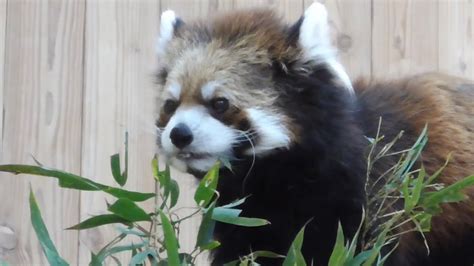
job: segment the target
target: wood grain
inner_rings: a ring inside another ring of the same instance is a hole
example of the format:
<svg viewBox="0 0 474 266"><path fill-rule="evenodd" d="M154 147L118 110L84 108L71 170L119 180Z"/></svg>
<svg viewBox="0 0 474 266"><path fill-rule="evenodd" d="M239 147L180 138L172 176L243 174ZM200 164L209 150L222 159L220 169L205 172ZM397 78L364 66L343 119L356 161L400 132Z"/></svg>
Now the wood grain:
<svg viewBox="0 0 474 266"><path fill-rule="evenodd" d="M439 28L439 42L438 57L439 70L454 75L463 76L474 80L474 2L466 0L458 0L456 1L439 1L439 18L438 22Z"/></svg>
<svg viewBox="0 0 474 266"><path fill-rule="evenodd" d="M7 7L7 2L3 0L0 4L0 160L2 159L3 143L2 139L3 131L3 108L4 96L3 98L4 90L4 71L5 57L4 59L5 52L5 48L6 40L5 36L6 32Z"/></svg>
<svg viewBox="0 0 474 266"><path fill-rule="evenodd" d="M373 3L372 66L372 75L378 77L400 77L405 75L428 71L436 71L438 67L438 2L425 0L384 1L376 0Z"/></svg>
<svg viewBox="0 0 474 266"><path fill-rule="evenodd" d="M155 150L153 112L154 91L153 84L153 70L155 65L154 44L159 26L159 1L98 1L92 0L87 2L87 16L85 58L85 78L83 114L82 174L100 182L115 185L112 176L109 165L109 159L112 154L123 151L124 133L129 131L129 180L126 186L127 189L145 192L154 192L154 184L150 163ZM80 253L79 264L89 263L90 250L96 251L110 241L118 232L113 226L81 231ZM106 211L106 200L112 203L114 199L107 197L102 193L83 193L81 199L81 220ZM129 261L130 254L122 253L117 256L123 261ZM153 201L142 204L147 210L152 211Z"/></svg>
<svg viewBox="0 0 474 266"><path fill-rule="evenodd" d="M7 12L4 89L4 126L2 163L32 163L31 154L45 164L54 167L75 172L80 172L81 145L82 73L83 30L85 6L83 1L52 1L48 2L8 1ZM49 178L17 176L3 174L0 178L0 224L4 233L10 228L14 234L2 249L2 257L12 264L35 265L46 263L38 242L30 223L28 200L29 184L33 188L51 236L62 256L73 264L77 264L77 254L78 232L61 230L78 222L79 193L58 188L57 184Z"/></svg>
<svg viewBox="0 0 474 266"><path fill-rule="evenodd" d="M334 47L337 47L339 59L345 68L351 78L356 78L363 75L366 76L371 72L371 63L370 59L372 50L371 49L371 0L328 0L319 2L324 3L328 10L330 27L332 32L331 36ZM315 1L312 0L305 0L305 9Z"/></svg>
<svg viewBox="0 0 474 266"><path fill-rule="evenodd" d="M275 0L233 0L233 9L243 9L266 8L272 8L276 10L278 14L282 15L286 22L293 23L297 21L303 14L303 0L279 0L281 1Z"/></svg>

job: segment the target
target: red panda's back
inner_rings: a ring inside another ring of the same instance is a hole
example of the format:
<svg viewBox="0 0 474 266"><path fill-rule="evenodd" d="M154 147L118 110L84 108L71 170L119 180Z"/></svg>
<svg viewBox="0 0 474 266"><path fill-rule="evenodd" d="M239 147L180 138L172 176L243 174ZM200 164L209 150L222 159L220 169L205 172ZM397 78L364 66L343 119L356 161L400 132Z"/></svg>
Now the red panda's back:
<svg viewBox="0 0 474 266"><path fill-rule="evenodd" d="M474 174L474 82L446 75L434 73L429 73L391 82L373 83L360 81L356 83L355 89L359 97L368 110L364 119L375 120L378 116L382 116L382 125L387 117L386 130L395 134L402 130L406 131L404 138L408 137L412 141L419 135L426 124L428 128L428 143L422 155L421 161L427 172L432 174L442 167L451 153L449 163L443 171L438 181L447 185L463 178ZM444 253L453 258L452 251L460 252L459 256L465 257L474 246L474 187L467 190L468 199L461 203L443 205L443 212L432 220L431 232L426 236L432 253L440 252L440 257L432 259L431 264L443 265L442 258ZM426 253L421 236L415 234L402 236L397 252L406 253L408 258L418 252Z"/></svg>

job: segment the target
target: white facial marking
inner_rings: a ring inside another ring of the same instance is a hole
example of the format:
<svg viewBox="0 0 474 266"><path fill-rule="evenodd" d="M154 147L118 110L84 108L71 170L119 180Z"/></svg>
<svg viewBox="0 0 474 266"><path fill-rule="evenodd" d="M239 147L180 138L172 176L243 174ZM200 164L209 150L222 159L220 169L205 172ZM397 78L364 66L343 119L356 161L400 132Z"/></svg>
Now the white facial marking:
<svg viewBox="0 0 474 266"><path fill-rule="evenodd" d="M174 26L176 22L177 19L174 11L170 10L169 10L162 12L160 23L160 33L156 46L156 51L158 55L160 55L165 52L164 51L167 44L172 38L174 33Z"/></svg>
<svg viewBox="0 0 474 266"><path fill-rule="evenodd" d="M207 83L201 88L201 94L204 100L210 100L212 99L217 86L220 84L216 81L212 81Z"/></svg>
<svg viewBox="0 0 474 266"><path fill-rule="evenodd" d="M181 169L185 169L185 166L202 171L208 171L219 157L224 157L228 158L232 153L232 146L237 137L236 131L225 125L208 114L205 107L201 106L195 106L193 107L180 107L169 121L161 135L161 152L165 154L169 159L172 164L177 166ZM170 135L171 130L179 123L183 123L189 127L193 135L193 142L181 150L179 149L171 142ZM192 157L196 155L199 157ZM192 155L186 156L188 154Z"/></svg>
<svg viewBox="0 0 474 266"><path fill-rule="evenodd" d="M179 100L180 99L181 91L181 85L177 83L171 83L166 89L166 90L175 100Z"/></svg>
<svg viewBox="0 0 474 266"><path fill-rule="evenodd" d="M328 21L328 13L324 5L318 2L313 2L305 12L302 24L300 30L299 43L303 49L305 60L328 64L335 75L342 81L344 86L354 95L354 92L351 81L344 68L336 59L336 49L331 45L330 29Z"/></svg>
<svg viewBox="0 0 474 266"><path fill-rule="evenodd" d="M272 150L276 148L288 148L291 142L290 135L288 129L284 125L282 119L277 116L273 114L260 109L254 108L250 108L246 110L250 121L254 129L257 133L259 137L259 140L254 147L246 152L248 154L252 154L254 151L256 155Z"/></svg>

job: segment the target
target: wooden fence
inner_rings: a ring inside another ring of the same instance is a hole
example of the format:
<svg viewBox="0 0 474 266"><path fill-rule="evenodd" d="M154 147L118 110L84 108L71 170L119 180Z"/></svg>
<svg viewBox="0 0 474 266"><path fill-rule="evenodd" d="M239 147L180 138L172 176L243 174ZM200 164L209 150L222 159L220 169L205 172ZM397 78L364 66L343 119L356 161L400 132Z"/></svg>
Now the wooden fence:
<svg viewBox="0 0 474 266"><path fill-rule="evenodd" d="M155 65L154 44L158 29L160 12L169 8L176 11L184 20L211 15L218 11L259 6L269 6L281 13L287 21L295 21L312 1L308 0L115 0L0 0L0 111L0 163L33 163L32 155L46 165L74 172L104 183L113 183L108 161L110 155L122 150L125 130L130 133L130 180L125 188L142 191L154 191L154 185L149 164L155 149L153 130L153 92L152 73ZM474 1L470 0L327 0L335 42L339 48L343 63L352 77L396 77L423 71L438 70L474 79ZM78 232L62 230L94 214L102 213L106 207L106 198L101 193L77 192L58 188L56 182L47 178L23 177L0 174L0 258L12 264L47 264L29 221L28 195L30 183L35 192L51 235L61 254L73 265L89 263L90 250L97 250L117 233L115 229L106 227ZM183 197L182 206L192 206L191 194L195 182L191 177L181 174L179 178ZM196 220L186 225L186 231L181 236L186 248L191 248ZM118 256L125 261L129 254Z"/></svg>

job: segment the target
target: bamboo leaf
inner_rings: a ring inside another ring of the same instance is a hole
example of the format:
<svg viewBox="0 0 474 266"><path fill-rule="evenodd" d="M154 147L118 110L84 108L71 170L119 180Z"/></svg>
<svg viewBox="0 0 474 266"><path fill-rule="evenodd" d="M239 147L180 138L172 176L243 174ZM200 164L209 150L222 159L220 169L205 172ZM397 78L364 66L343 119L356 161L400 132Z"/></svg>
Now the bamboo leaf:
<svg viewBox="0 0 474 266"><path fill-rule="evenodd" d="M285 256L283 255L278 254L274 252L262 250L258 251L256 251L252 252L250 256L255 258L255 259L260 257L271 258L276 258L274 259L281 258L285 258Z"/></svg>
<svg viewBox="0 0 474 266"><path fill-rule="evenodd" d="M156 194L154 193L145 193L130 191L118 188L110 187L105 187L101 190L117 198L124 198L137 202L145 201L156 196Z"/></svg>
<svg viewBox="0 0 474 266"><path fill-rule="evenodd" d="M334 245L332 253L330 257L328 265L331 266L335 266L344 265L347 256L347 251L345 247L344 238L342 227L340 223L338 223L337 235L336 236L336 241Z"/></svg>
<svg viewBox="0 0 474 266"><path fill-rule="evenodd" d="M89 264L89 266L102 266L102 264L99 260L98 256L92 252L91 253L91 260Z"/></svg>
<svg viewBox="0 0 474 266"><path fill-rule="evenodd" d="M69 230L80 230L92 228L108 224L119 223L127 225L131 225L129 221L117 215L113 214L103 214L105 215L100 215L92 217L66 229Z"/></svg>
<svg viewBox="0 0 474 266"><path fill-rule="evenodd" d="M27 174L57 178L59 183L60 187L80 190L93 191L102 191L118 198L127 198L134 201L144 201L155 196L155 193L147 193L135 192L108 186L98 183L86 178L73 174L62 171L39 166L25 165L11 164L9 165L0 165L0 172L9 172L15 174Z"/></svg>
<svg viewBox="0 0 474 266"><path fill-rule="evenodd" d="M120 156L118 153L111 156L110 161L112 174L114 178L114 179L120 186L124 186L126 182L126 181L122 175L121 172L120 160Z"/></svg>
<svg viewBox="0 0 474 266"><path fill-rule="evenodd" d="M177 204L179 196L179 186L177 182L175 180L171 179L170 182L170 207L168 208L171 208L175 206Z"/></svg>
<svg viewBox="0 0 474 266"><path fill-rule="evenodd" d="M211 201L213 197L217 187L220 164L221 163L217 162L209 171L201 181L195 193L194 198L196 203L200 206L207 207Z"/></svg>
<svg viewBox="0 0 474 266"><path fill-rule="evenodd" d="M204 250L212 250L220 246L222 244L218 241L214 241L216 240L212 241L207 244L202 246L201 249Z"/></svg>
<svg viewBox="0 0 474 266"><path fill-rule="evenodd" d="M264 219L257 218L239 217L241 210L239 209L233 209L221 207L216 207L213 212L212 219L221 222L231 224L248 227L252 227L263 226L271 223Z"/></svg>
<svg viewBox="0 0 474 266"><path fill-rule="evenodd" d="M144 243L127 245L120 246L116 246L109 249L108 249L101 254L97 256L96 260L101 263L103 263L107 257L111 256L114 254L126 251L132 251L138 249L136 248L141 248L145 246L146 245L145 241Z"/></svg>
<svg viewBox="0 0 474 266"><path fill-rule="evenodd" d="M470 186L474 185L474 175L465 178L442 189L438 191L430 192L426 193L422 201L421 205L431 214L438 214L441 210L440 204L443 203L458 202L466 199L466 195L462 193L462 190Z"/></svg>
<svg viewBox="0 0 474 266"><path fill-rule="evenodd" d="M285 266L306 266L306 263L301 250L302 248L303 241L304 237L304 231L307 224L305 224L301 230L298 233L292 243L290 247L286 257L282 265Z"/></svg>
<svg viewBox="0 0 474 266"><path fill-rule="evenodd" d="M167 255L167 257L169 265L178 265L180 264L178 247L179 249L178 243L173 226L167 216L160 210L160 217L162 225L164 237L164 245L166 249Z"/></svg>
<svg viewBox="0 0 474 266"><path fill-rule="evenodd" d="M215 207L216 202L214 200L204 212L203 218L200 225L198 232L198 234L196 244L197 247L202 248L204 247L213 241L213 239L212 239L215 226L215 222L212 218L213 211Z"/></svg>
<svg viewBox="0 0 474 266"><path fill-rule="evenodd" d="M124 198L120 198L113 204L108 208L108 210L120 217L126 220L131 222L142 221L150 221L151 219L149 214L148 214L141 208L132 201L128 199Z"/></svg>
<svg viewBox="0 0 474 266"><path fill-rule="evenodd" d="M43 250L43 252L47 259L50 265L58 265L60 266L69 265L59 254L51 239L47 229L43 221L41 213L32 189L30 187L30 195L29 199L31 220L34 229Z"/></svg>

